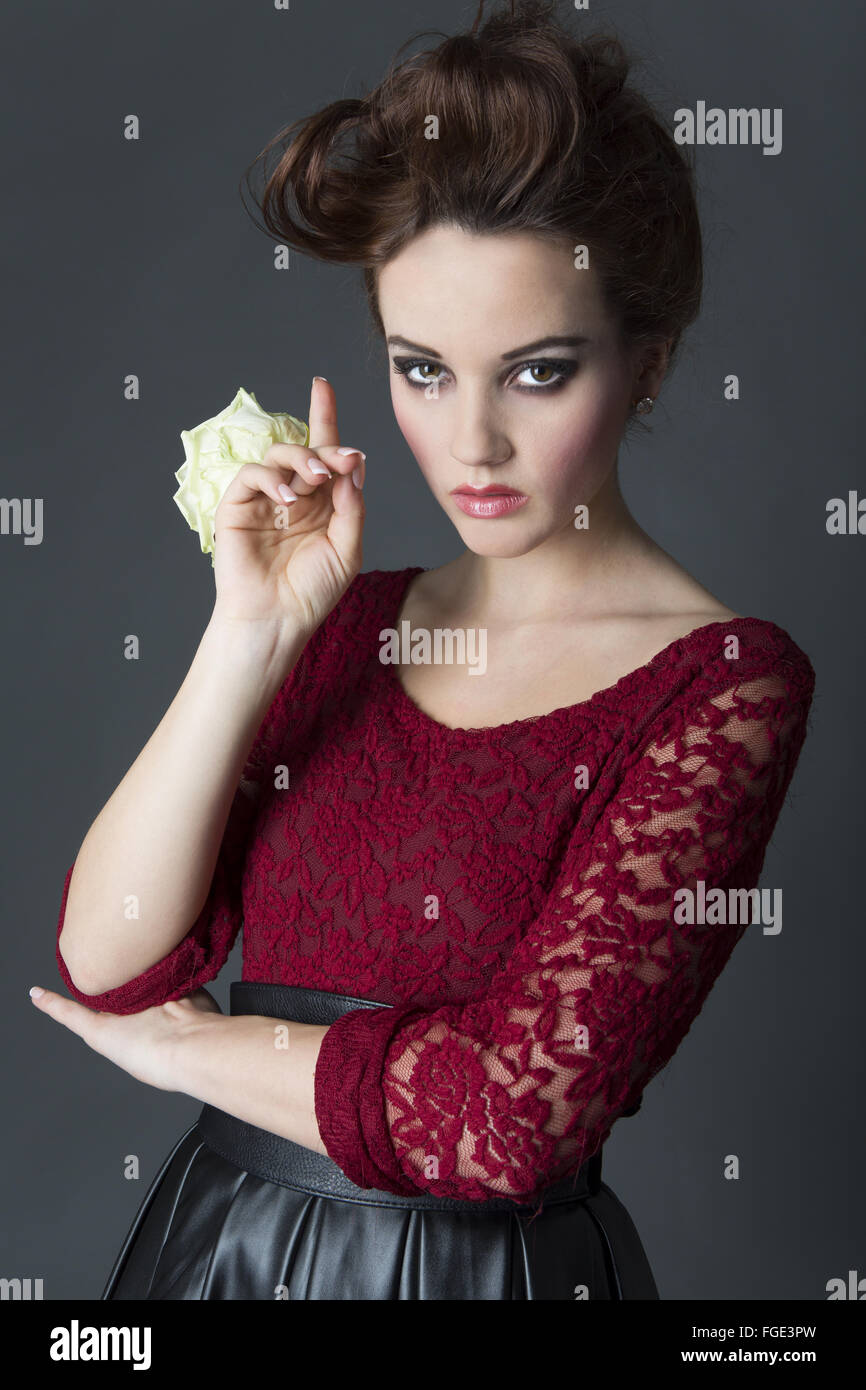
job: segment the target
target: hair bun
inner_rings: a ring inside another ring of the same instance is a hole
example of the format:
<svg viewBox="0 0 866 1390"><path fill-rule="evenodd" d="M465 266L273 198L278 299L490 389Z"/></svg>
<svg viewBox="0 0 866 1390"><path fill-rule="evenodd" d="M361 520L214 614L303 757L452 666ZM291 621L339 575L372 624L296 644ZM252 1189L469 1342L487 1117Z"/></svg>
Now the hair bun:
<svg viewBox="0 0 866 1390"><path fill-rule="evenodd" d="M257 200L269 235L322 261L362 264L374 323L383 332L376 300L376 272L416 234L429 225L447 222L477 232L533 231L586 244L610 309L630 343L670 340L673 354L683 331L699 312L702 284L702 243L691 164L646 97L628 83L632 60L616 34L596 31L577 37L555 17L556 4L544 0L522 0L481 20L482 4L472 29L401 59L413 36L398 52L379 86L365 97L339 100L288 126L270 141L250 169L279 148L280 158Z"/></svg>

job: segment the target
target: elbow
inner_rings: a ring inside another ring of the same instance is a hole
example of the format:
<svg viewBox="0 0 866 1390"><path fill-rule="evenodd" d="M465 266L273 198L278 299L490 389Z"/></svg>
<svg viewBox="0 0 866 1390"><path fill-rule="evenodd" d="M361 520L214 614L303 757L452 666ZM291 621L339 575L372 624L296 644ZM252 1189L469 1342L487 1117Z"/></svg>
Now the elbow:
<svg viewBox="0 0 866 1390"><path fill-rule="evenodd" d="M65 927L59 934L57 942L57 952L68 976L68 982L79 994L91 997L97 997L126 982L115 978L109 978L90 968L86 962L79 959L74 948L69 942L64 940Z"/></svg>
<svg viewBox="0 0 866 1390"><path fill-rule="evenodd" d="M58 964L66 969L61 968L61 975L65 973L68 977L68 982L72 984L76 990L83 994L93 994L99 992L94 986L86 971L82 972L79 964L76 959L74 951L64 939L64 934L62 930L57 939L57 948Z"/></svg>
<svg viewBox="0 0 866 1390"><path fill-rule="evenodd" d="M76 859L67 873L61 905L56 942L56 957L60 975L66 985L84 995L96 995L111 987L103 979L95 978L86 961L81 959L81 948L80 934L75 930L76 915L70 902L78 859Z"/></svg>

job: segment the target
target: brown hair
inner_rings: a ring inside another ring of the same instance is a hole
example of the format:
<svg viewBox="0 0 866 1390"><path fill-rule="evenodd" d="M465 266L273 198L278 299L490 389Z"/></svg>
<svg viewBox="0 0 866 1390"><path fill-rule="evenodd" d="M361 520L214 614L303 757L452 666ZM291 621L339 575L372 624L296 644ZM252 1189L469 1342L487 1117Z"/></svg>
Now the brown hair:
<svg viewBox="0 0 866 1390"><path fill-rule="evenodd" d="M684 330L699 314L702 284L702 241L691 166L647 98L625 83L633 61L617 36L599 31L576 39L555 17L556 0L518 0L480 25L483 0L472 28L398 63L403 44L379 86L365 97L340 99L279 131L245 173L279 145L284 151L257 201L270 235L322 261L362 264L368 301L377 331L385 336L377 302L376 272L418 232L434 224L450 223L472 232L528 231L585 244L624 345L641 346L671 339L671 360ZM424 138L430 115L438 116L441 138Z"/></svg>

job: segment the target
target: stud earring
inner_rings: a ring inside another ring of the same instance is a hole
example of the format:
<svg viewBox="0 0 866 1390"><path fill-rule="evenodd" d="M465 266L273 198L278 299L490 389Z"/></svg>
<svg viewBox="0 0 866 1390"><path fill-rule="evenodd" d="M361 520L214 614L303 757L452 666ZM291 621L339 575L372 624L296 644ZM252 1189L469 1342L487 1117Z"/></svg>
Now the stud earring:
<svg viewBox="0 0 866 1390"><path fill-rule="evenodd" d="M646 395L637 402L635 406L637 413L644 414L650 413L653 409L654 405L654 399Z"/></svg>

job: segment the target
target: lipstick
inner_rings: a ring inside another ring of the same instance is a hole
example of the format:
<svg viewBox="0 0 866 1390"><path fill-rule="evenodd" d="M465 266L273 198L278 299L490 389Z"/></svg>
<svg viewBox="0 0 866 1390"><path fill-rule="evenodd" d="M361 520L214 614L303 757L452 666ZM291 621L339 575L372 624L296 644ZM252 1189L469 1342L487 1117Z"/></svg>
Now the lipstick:
<svg viewBox="0 0 866 1390"><path fill-rule="evenodd" d="M517 490L494 484L479 488L464 484L450 492L456 504L465 514L477 518L497 518L508 514L518 509L528 501L528 497Z"/></svg>

